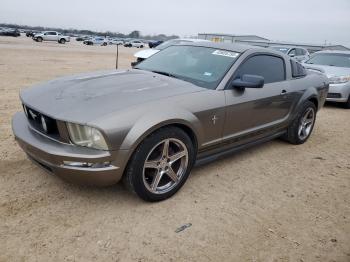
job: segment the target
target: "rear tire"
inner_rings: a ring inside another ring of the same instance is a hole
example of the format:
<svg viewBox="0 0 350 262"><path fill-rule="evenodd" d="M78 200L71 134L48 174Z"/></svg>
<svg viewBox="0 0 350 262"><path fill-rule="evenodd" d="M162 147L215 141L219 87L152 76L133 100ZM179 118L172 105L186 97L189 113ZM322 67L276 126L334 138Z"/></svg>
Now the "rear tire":
<svg viewBox="0 0 350 262"><path fill-rule="evenodd" d="M315 124L316 118L316 114L317 110L315 104L310 101L306 101L301 107L295 118L288 128L286 134L282 138L290 143L295 145L302 144L306 142L310 136L313 130Z"/></svg>
<svg viewBox="0 0 350 262"><path fill-rule="evenodd" d="M123 182L129 190L135 193L141 198L146 201L152 202L164 200L175 194L183 185L186 181L194 164L196 153L192 142L188 135L183 130L176 127L166 127L158 130L146 138L141 143L133 154L129 162L123 177Z"/></svg>

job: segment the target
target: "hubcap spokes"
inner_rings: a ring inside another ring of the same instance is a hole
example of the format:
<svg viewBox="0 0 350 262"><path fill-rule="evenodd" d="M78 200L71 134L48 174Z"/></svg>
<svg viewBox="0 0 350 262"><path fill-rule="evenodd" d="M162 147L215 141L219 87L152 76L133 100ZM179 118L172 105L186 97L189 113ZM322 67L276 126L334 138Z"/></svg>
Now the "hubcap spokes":
<svg viewBox="0 0 350 262"><path fill-rule="evenodd" d="M314 123L315 117L315 112L313 108L308 108L305 113L300 122L299 128L298 129L298 133L299 139L303 140L307 138L310 134Z"/></svg>
<svg viewBox="0 0 350 262"><path fill-rule="evenodd" d="M177 139L173 138L169 138L162 141L152 148L145 161L143 171L143 180L146 187L150 192L158 194L166 193L172 189L180 182L183 175L186 171L188 163L188 152L186 147L184 143Z"/></svg>

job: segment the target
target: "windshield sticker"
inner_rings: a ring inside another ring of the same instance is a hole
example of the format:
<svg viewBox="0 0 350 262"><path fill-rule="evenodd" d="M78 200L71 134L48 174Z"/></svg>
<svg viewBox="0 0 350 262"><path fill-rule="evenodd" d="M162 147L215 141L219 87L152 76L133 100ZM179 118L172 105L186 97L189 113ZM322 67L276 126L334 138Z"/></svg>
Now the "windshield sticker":
<svg viewBox="0 0 350 262"><path fill-rule="evenodd" d="M213 74L209 72L204 72L204 76L211 76Z"/></svg>
<svg viewBox="0 0 350 262"><path fill-rule="evenodd" d="M223 56L235 58L237 57L239 53L227 51L220 50L216 50L211 54L216 55L218 55Z"/></svg>

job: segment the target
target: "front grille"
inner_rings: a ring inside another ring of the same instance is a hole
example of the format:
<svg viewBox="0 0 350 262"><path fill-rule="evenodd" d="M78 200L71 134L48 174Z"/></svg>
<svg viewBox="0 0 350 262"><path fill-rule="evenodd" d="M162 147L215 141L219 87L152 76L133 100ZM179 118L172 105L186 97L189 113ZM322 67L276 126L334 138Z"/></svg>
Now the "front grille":
<svg viewBox="0 0 350 262"><path fill-rule="evenodd" d="M60 136L59 133L56 120L49 117L23 104L23 108L29 121L29 122L34 129L39 131L55 139L59 139Z"/></svg>
<svg viewBox="0 0 350 262"><path fill-rule="evenodd" d="M341 94L339 93L328 93L327 98L341 98Z"/></svg>

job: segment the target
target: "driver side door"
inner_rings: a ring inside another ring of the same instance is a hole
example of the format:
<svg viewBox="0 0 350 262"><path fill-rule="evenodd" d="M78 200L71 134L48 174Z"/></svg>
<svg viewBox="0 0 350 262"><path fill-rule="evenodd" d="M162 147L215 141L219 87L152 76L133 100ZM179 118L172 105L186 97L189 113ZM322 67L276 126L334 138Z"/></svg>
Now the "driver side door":
<svg viewBox="0 0 350 262"><path fill-rule="evenodd" d="M246 59L237 69L234 73L231 81L235 79L240 78L244 75L255 75L264 77L264 84L262 88L228 88L224 89L226 102L226 119L223 134L223 141L229 141L235 143L244 143L254 139L258 136L262 137L271 133L276 132L279 126L283 125L288 117L292 107L293 99L290 93L290 88L289 83L286 79L286 69L285 60L280 56L268 54L253 54Z"/></svg>

